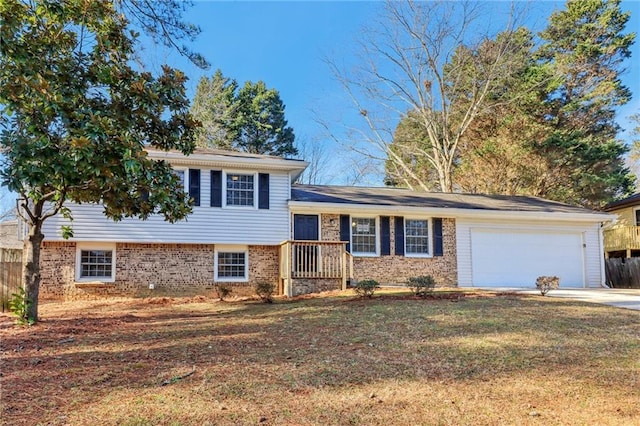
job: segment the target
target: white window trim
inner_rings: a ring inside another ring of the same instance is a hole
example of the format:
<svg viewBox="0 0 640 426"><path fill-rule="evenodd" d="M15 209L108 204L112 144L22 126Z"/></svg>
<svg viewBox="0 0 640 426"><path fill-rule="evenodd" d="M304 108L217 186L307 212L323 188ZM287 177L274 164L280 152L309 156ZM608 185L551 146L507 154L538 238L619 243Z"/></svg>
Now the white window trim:
<svg viewBox="0 0 640 426"><path fill-rule="evenodd" d="M237 171L231 170L224 170L222 173L222 207L232 209L258 209L258 197L259 193L258 182L258 172ZM236 174L241 175L253 175L253 205L249 206L227 205L227 175L232 175Z"/></svg>
<svg viewBox="0 0 640 426"><path fill-rule="evenodd" d="M214 282L249 282L249 255L248 246L227 245L216 246L214 253ZM225 253L244 253L245 257L245 269L244 278L230 277L218 277L218 255L220 252Z"/></svg>
<svg viewBox="0 0 640 426"><path fill-rule="evenodd" d="M632 219L634 227L635 226L639 226L638 223L636 223L637 212L640 211L640 207L637 207L633 208L633 214Z"/></svg>
<svg viewBox="0 0 640 426"><path fill-rule="evenodd" d="M425 258L433 258L433 222L432 218L418 217L404 217L404 257ZM427 238L428 248L429 254L413 253L408 253L407 248L407 220L416 220L427 221L427 231L428 233Z"/></svg>
<svg viewBox="0 0 640 426"><path fill-rule="evenodd" d="M116 266L116 243L78 243L76 246L76 256L75 279L76 282L115 282ZM89 250L97 250L112 251L112 264L111 277L81 277L81 255L82 251L86 251Z"/></svg>
<svg viewBox="0 0 640 426"><path fill-rule="evenodd" d="M380 235L379 218L378 216L358 215L350 215L350 244L352 252L351 254L356 257L380 257ZM358 252L354 251L353 236L353 219L374 219L375 233L375 253L369 252Z"/></svg>
<svg viewBox="0 0 640 426"><path fill-rule="evenodd" d="M173 167L174 172L175 171L183 171L184 173L184 189L185 193L189 194L189 168L185 167Z"/></svg>

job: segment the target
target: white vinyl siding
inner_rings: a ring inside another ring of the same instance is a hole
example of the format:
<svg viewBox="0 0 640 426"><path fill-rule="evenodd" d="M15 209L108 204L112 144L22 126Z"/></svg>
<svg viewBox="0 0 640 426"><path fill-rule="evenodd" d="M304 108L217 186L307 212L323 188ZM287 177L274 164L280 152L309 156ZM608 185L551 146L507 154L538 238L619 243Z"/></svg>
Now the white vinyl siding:
<svg viewBox="0 0 640 426"><path fill-rule="evenodd" d="M228 244L275 245L289 239L289 212L287 203L290 197L290 178L287 172L270 172L270 209L236 208L223 209L210 207L210 188L209 169L201 168L201 175L208 177L201 179L201 206L193 207L193 213L184 220L172 224L165 221L161 215L155 215L144 221L128 217L116 223L103 215L103 206L88 204L76 205L70 203L66 205L71 209L74 220L70 222L58 214L46 221L43 230L47 241L63 241L61 230L62 225L71 225L74 230L74 237L69 241L96 241L158 243L207 243Z"/></svg>
<svg viewBox="0 0 640 426"><path fill-rule="evenodd" d="M456 239L458 266L458 280L460 286L475 286L474 277L479 278L474 268L474 231L476 241L488 236L483 234L502 235L503 240L509 239L508 244L513 247L517 245L514 241L530 242L529 247L522 244L518 251L512 250L508 255L499 250L489 253L480 253L476 255L475 262L480 261L479 257L485 256L484 262L492 262L496 265L503 264L507 268L515 261L520 261L530 254L532 260L543 258L536 253L527 253L531 248L540 251L553 249L554 235L559 244L566 245L568 250L572 250L567 257L572 264L568 270L572 276L581 273L583 284L574 282L572 286L600 287L602 282L602 269L603 256L599 240L599 223L575 223L519 221L497 221L487 220L457 219L456 224ZM541 236L547 236L548 240L547 244L540 243ZM528 286L535 287L535 277ZM546 273L540 270L540 276ZM581 243L583 247L575 247ZM537 245L547 248L541 249ZM539 264L544 265L541 259Z"/></svg>

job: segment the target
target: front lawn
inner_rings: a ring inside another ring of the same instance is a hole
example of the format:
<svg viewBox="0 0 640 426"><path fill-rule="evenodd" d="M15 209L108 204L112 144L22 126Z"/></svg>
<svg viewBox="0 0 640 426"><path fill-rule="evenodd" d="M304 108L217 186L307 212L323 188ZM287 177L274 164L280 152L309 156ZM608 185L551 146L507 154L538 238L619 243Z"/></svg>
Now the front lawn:
<svg viewBox="0 0 640 426"><path fill-rule="evenodd" d="M191 299L124 299L109 301L41 304L42 322L31 328L16 328L10 315L0 315L1 365L1 424L109 425L389 425L568 424L631 425L640 422L640 312L537 296L496 296L491 293L474 293L460 300L414 300L388 296L360 301L340 294L272 304Z"/></svg>

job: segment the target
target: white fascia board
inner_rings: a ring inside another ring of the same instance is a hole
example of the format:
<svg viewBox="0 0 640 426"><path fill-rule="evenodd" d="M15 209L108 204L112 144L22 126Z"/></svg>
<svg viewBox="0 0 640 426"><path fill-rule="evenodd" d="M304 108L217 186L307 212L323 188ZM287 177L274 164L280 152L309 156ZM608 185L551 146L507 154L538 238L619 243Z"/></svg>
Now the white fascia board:
<svg viewBox="0 0 640 426"><path fill-rule="evenodd" d="M289 201L288 205L292 213L321 213L346 214L351 213L362 214L413 215L460 219L484 219L519 220L546 221L551 220L573 222L608 222L616 219L616 215L604 213L575 213L531 211L507 211L476 209L444 208L431 208L407 206L400 206L330 203L324 203Z"/></svg>
<svg viewBox="0 0 640 426"><path fill-rule="evenodd" d="M190 165L197 166L217 167L226 168L237 168L257 170L271 170L290 171L292 179L296 179L304 170L308 166L308 162L300 160L291 160L278 158L250 157L236 156L238 157L212 154L194 154L186 156L178 152L171 152L148 150L149 157L155 160L166 160L172 164L188 166Z"/></svg>

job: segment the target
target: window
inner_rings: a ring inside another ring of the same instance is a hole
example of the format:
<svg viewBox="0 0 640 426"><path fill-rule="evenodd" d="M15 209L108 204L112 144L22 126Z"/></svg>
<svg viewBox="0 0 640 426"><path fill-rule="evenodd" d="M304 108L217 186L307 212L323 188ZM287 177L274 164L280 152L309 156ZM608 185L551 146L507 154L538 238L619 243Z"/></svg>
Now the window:
<svg viewBox="0 0 640 426"><path fill-rule="evenodd" d="M178 177L182 184L186 192L188 191L187 180L188 180L188 176L187 169L173 169L173 173Z"/></svg>
<svg viewBox="0 0 640 426"><path fill-rule="evenodd" d="M635 224L636 226L640 226L640 209L637 209L634 211L635 215Z"/></svg>
<svg viewBox="0 0 640 426"><path fill-rule="evenodd" d="M226 206L254 206L254 174L234 174L228 173L226 176Z"/></svg>
<svg viewBox="0 0 640 426"><path fill-rule="evenodd" d="M84 246L82 245L77 248L77 258L76 277L78 281L104 281L113 282L115 278L115 251L114 247L106 246Z"/></svg>
<svg viewBox="0 0 640 426"><path fill-rule="evenodd" d="M408 255L430 255L429 244L429 224L428 220L406 219L405 222L405 253Z"/></svg>
<svg viewBox="0 0 640 426"><path fill-rule="evenodd" d="M216 251L215 264L215 281L248 281L248 253L246 249L223 249Z"/></svg>
<svg viewBox="0 0 640 426"><path fill-rule="evenodd" d="M358 254L377 254L376 220L375 218L352 218L352 224L351 234L352 242L351 244L352 252Z"/></svg>

